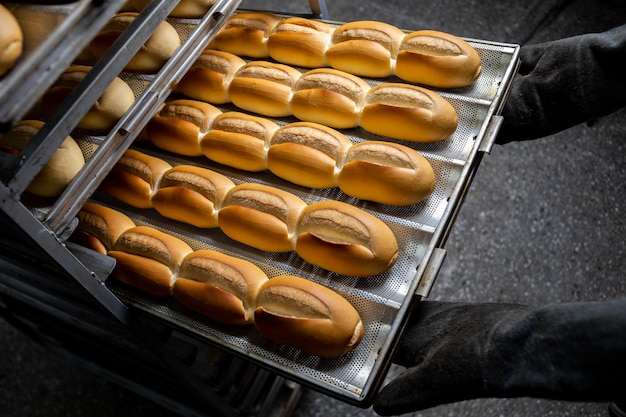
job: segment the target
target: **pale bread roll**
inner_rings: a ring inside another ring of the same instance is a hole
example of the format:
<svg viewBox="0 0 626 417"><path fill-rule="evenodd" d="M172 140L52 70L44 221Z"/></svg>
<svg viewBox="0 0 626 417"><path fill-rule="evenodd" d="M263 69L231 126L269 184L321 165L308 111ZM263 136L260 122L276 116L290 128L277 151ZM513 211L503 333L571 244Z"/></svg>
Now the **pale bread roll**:
<svg viewBox="0 0 626 417"><path fill-rule="evenodd" d="M360 315L348 300L329 288L303 278L294 276L280 276L269 279L260 289L254 319L255 328L265 337L276 342L299 349L306 353L322 357L337 357L352 351L362 340L364 330Z"/></svg>
<svg viewBox="0 0 626 417"><path fill-rule="evenodd" d="M4 6L0 3L0 77L6 74L9 70L13 68L23 53L24 45L23 32L19 23L13 14Z"/></svg>
<svg viewBox="0 0 626 417"><path fill-rule="evenodd" d="M178 277L173 285L173 295L183 305L219 323L234 325L249 324L253 322L258 292L260 288L268 279L265 273L258 267L252 263L236 257L210 250L199 250L190 254L183 260Z"/></svg>
<svg viewBox="0 0 626 417"><path fill-rule="evenodd" d="M330 25L320 21L299 17L290 17L282 20L276 26L274 30L269 36L267 43L268 54L273 59L278 62L299 67L310 68L324 67L328 65L326 58L326 51L330 43L331 35L335 29Z"/></svg>
<svg viewBox="0 0 626 417"><path fill-rule="evenodd" d="M344 163L338 175L337 183L340 189L348 195L361 199L397 206L406 206L418 203L428 198L434 190L436 177L432 167L428 160L415 150L406 146L386 141L367 141L356 144L349 149Z"/></svg>
<svg viewBox="0 0 626 417"><path fill-rule="evenodd" d="M296 241L295 250L303 259L310 263L321 267L329 271L348 276L363 277L375 276L388 270L396 261L398 254L398 245L395 236L391 230L384 222L373 215L349 204L340 201L328 200L309 204L302 212L296 231Z"/></svg>
<svg viewBox="0 0 626 417"><path fill-rule="evenodd" d="M146 127L147 136L154 145L161 149L185 156L202 156L200 141L209 129L214 119L223 112L209 103L197 100L178 99L167 102L149 122Z"/></svg>
<svg viewBox="0 0 626 417"><path fill-rule="evenodd" d="M462 87L470 85L478 79L482 69L481 59L477 52L468 42L452 34L430 30L416 31L406 35L401 44L396 60L395 74L407 81L424 84L435 87L443 88Z"/></svg>
<svg viewBox="0 0 626 417"><path fill-rule="evenodd" d="M168 218L203 228L212 228L217 227L218 212L226 194L236 185L227 177L214 171L205 168L188 165L178 165L165 172L160 181L158 189L152 198L153 207L162 215Z"/></svg>
<svg viewBox="0 0 626 417"><path fill-rule="evenodd" d="M265 170L267 166L266 149L270 140L279 126L270 120L265 118L238 112L226 112L216 117L209 132L202 138L200 145L203 154L212 161L249 172L257 172Z"/></svg>
<svg viewBox="0 0 626 417"><path fill-rule="evenodd" d="M263 251L278 252L288 252L293 250L294 231L301 212L307 204L295 195L280 189L265 185L253 183L243 183L231 189L218 213L218 225L222 231L232 239Z"/></svg>
<svg viewBox="0 0 626 417"><path fill-rule="evenodd" d="M371 88L368 92L360 117L360 126L370 132L391 138L417 142L435 142L443 140L451 136L455 131L458 125L458 118L454 107L445 99L434 91L417 86L400 83L385 83Z"/></svg>

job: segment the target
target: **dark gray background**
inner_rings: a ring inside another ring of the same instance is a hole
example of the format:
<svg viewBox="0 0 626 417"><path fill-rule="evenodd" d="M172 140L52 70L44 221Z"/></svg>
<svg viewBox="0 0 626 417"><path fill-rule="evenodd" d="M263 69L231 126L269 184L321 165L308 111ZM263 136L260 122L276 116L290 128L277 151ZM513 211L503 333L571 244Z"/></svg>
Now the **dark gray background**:
<svg viewBox="0 0 626 417"><path fill-rule="evenodd" d="M626 295L623 237L626 233L624 214L626 207L626 167L624 161L626 130L626 108L617 113L540 140L497 146L484 159L446 246L448 254L429 298L439 300L496 301L543 303L558 301L599 300ZM340 21L370 19L385 21L405 29L433 28L466 37L523 44L535 43L586 32L601 31L626 22L626 1L576 1L540 0L527 2L430 0L426 1L330 0L328 6L331 20ZM10 417L140 416L173 417L172 413L138 396L101 379L42 349L4 322L0 320L0 415ZM421 417L440 416L512 417L521 416L606 416L606 404L572 403L532 399L487 399L461 402L413 414ZM373 411L356 408L307 390L294 414L298 417L321 416L374 416ZM306 11L307 1L249 1L243 3L278 11Z"/></svg>

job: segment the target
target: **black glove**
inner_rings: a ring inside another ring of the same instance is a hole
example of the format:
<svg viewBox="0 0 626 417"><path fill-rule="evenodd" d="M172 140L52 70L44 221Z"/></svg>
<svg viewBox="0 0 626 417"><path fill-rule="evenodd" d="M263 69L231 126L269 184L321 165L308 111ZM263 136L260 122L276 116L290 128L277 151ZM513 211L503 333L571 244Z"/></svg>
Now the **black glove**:
<svg viewBox="0 0 626 417"><path fill-rule="evenodd" d="M469 399L491 397L531 397L579 401L612 401L624 395L626 370L626 299L616 301L558 304L539 307L505 303L477 304L451 303L422 301L411 317L394 362L409 369L382 389L374 401L374 410L381 415L394 415L412 412L440 405Z"/></svg>
<svg viewBox="0 0 626 417"><path fill-rule="evenodd" d="M626 54L626 24L603 33L582 35L530 46L523 46L520 51L520 68L512 82L510 93L502 112L504 119L496 142L501 144L508 142L540 138L566 129L573 126L613 112L626 105L626 78L623 73L622 63Z"/></svg>

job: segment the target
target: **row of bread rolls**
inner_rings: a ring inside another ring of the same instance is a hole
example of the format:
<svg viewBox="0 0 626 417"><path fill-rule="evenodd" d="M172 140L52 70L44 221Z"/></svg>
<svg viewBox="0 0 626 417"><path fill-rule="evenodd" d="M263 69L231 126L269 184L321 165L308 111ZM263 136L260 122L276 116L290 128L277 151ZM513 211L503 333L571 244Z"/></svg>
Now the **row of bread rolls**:
<svg viewBox="0 0 626 417"><path fill-rule="evenodd" d="M308 68L331 67L357 75L376 78L396 76L406 81L442 88L463 87L473 84L480 75L482 67L480 57L475 49L466 41L449 33L431 30L405 32L394 26L380 21L359 21L349 22L336 27L321 21L300 17L282 17L271 13L253 12L242 12L232 16L210 45L213 48L256 59L270 58L281 63Z"/></svg>
<svg viewBox="0 0 626 417"><path fill-rule="evenodd" d="M276 187L254 183L243 183L236 185L228 177L207 168L188 165L172 166L162 159L131 149L121 157L101 184L101 190L119 200L136 208L153 208L164 217L204 228L218 228L234 240L260 250L274 252L287 252L294 251L304 260L329 271L348 276L365 277L381 274L393 265L398 255L398 244L395 236L387 224L372 214L346 203L335 201L319 201L308 204L298 196Z"/></svg>
<svg viewBox="0 0 626 417"><path fill-rule="evenodd" d="M205 101L212 104L230 103L243 110L269 117L279 117L294 116L302 121L315 122L334 128L341 129L360 127L372 133L395 139L417 142L435 142L451 137L458 125L458 117L453 105L439 94L429 89L405 83L389 82L371 86L361 77L332 68L318 68L303 72L291 66L268 61L252 61L247 63L235 54L208 49L204 51L177 86L177 91L189 98Z"/></svg>
<svg viewBox="0 0 626 417"><path fill-rule="evenodd" d="M281 126L266 118L233 111L223 112L210 104L199 100L180 99L167 102L147 124L144 136L160 149L187 156L205 156L214 162L251 172L269 171L281 178L301 186L319 189L337 187L351 197L397 206L408 206L424 200L432 193L435 185L435 174L428 160L415 150L407 146L386 141L368 141L355 144L341 132L321 124L309 122L294 122Z"/></svg>
<svg viewBox="0 0 626 417"><path fill-rule="evenodd" d="M96 203L86 203L78 214L79 222L71 240L116 259L113 277L144 292L161 297L173 296L180 304L217 322L229 325L254 325L260 334L274 341L297 348L307 353L325 357L340 356L354 349L363 337L363 324L359 314L349 301L329 288L297 276L279 276L269 279L262 269L250 262L234 256L207 249L194 251L187 243L173 235L148 226L137 226L132 219L118 211Z"/></svg>
<svg viewBox="0 0 626 417"><path fill-rule="evenodd" d="M22 29L19 23L13 14L4 6L0 3L0 77L6 74L9 70L13 68L18 60L22 56L24 45L24 37Z"/></svg>
<svg viewBox="0 0 626 417"><path fill-rule="evenodd" d="M85 164L84 156L79 146L71 136L67 136L46 163L29 184L25 191L37 197L46 198L58 197L75 177ZM44 122L37 120L24 120L17 123L7 132L0 134L0 151L18 156L44 125Z"/></svg>

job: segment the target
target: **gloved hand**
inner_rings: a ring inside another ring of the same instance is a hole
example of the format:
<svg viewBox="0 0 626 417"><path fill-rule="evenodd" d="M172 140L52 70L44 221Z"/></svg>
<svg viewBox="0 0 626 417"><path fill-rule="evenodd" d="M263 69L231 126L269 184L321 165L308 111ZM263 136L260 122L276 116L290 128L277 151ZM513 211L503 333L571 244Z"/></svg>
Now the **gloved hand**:
<svg viewBox="0 0 626 417"><path fill-rule="evenodd" d="M382 389L374 401L374 410L381 415L397 415L468 399L488 397L513 397L526 396L564 400L589 401L612 401L624 394L624 376L626 372L626 299L606 302L557 304L540 307L505 303L473 304L423 301L418 305L409 322L394 362L409 369Z"/></svg>
<svg viewBox="0 0 626 417"><path fill-rule="evenodd" d="M508 142L535 139L559 132L573 126L613 112L626 105L626 79L620 64L626 55L626 24L606 32L597 34L587 34L529 46L523 46L520 50L520 67L511 84L511 90L502 112L503 124L495 142L502 144Z"/></svg>

